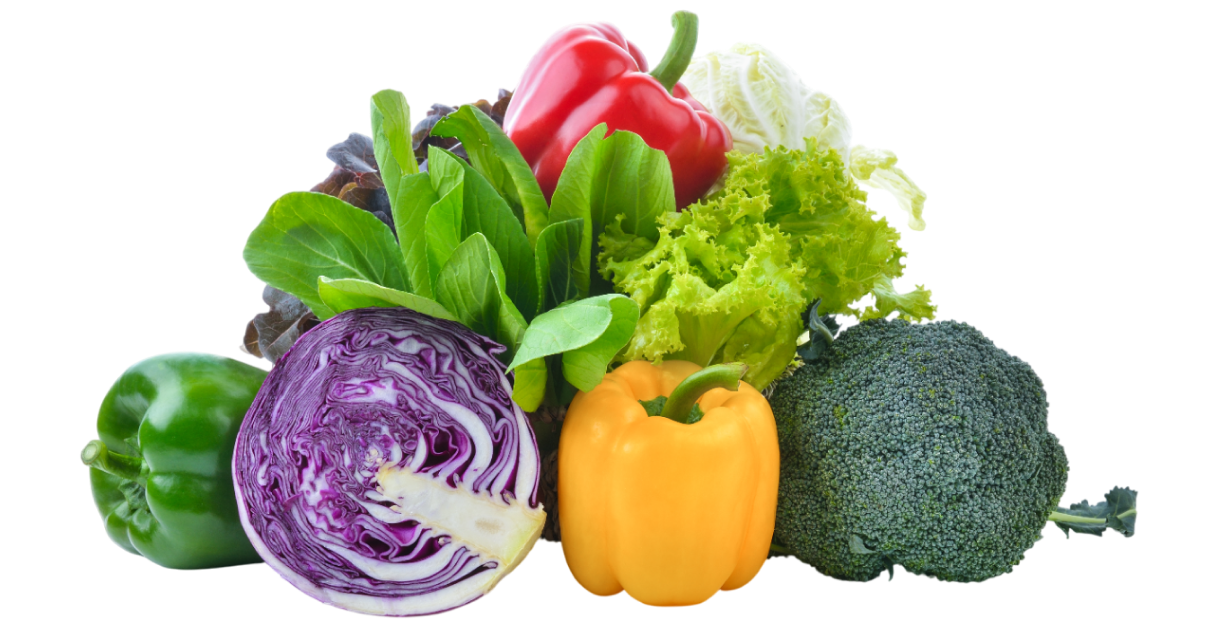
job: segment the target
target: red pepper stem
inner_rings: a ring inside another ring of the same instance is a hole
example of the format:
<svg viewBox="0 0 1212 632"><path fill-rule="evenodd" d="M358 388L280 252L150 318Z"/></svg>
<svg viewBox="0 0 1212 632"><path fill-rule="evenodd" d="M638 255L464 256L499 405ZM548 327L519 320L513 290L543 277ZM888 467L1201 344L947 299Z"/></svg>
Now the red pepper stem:
<svg viewBox="0 0 1212 632"><path fill-rule="evenodd" d="M145 474L143 470L144 463L142 458L129 456L110 451L104 442L97 439L89 442L81 452L81 459L84 464L121 478L141 483L145 482Z"/></svg>
<svg viewBox="0 0 1212 632"><path fill-rule="evenodd" d="M686 11L678 11L672 16L672 21L675 31L673 38L664 56L658 65L650 74L663 86L671 92L678 81L689 65L697 43L698 20L696 14Z"/></svg>
<svg viewBox="0 0 1212 632"><path fill-rule="evenodd" d="M675 388L666 401L659 415L680 423L685 423L697 400L709 391L719 387L732 391L738 391L739 382L747 370L747 365L740 363L727 363L707 367L687 377Z"/></svg>

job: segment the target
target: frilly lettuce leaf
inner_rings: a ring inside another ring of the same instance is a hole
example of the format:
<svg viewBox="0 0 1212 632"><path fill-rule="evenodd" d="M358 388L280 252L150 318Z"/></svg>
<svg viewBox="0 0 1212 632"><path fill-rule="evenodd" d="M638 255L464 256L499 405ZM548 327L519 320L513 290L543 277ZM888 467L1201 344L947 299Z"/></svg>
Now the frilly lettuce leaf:
<svg viewBox="0 0 1212 632"><path fill-rule="evenodd" d="M744 380L760 389L779 376L795 355L796 339L803 329L801 315L810 302L819 299L821 313L853 315L865 319L894 315L915 320L934 316L929 292L921 287L901 295L891 283L904 272L898 232L866 207L866 193L858 187L837 149L819 147L815 139L808 138L804 150L767 149L761 154L730 153L730 169L721 190L680 213L666 213L659 218L659 238L655 245L629 234L618 221L606 226L601 242L600 270L641 306L641 317L622 359L685 359L704 365L725 362L744 362L751 367ZM861 310L855 304L867 297L875 303Z"/></svg>
<svg viewBox="0 0 1212 632"><path fill-rule="evenodd" d="M608 260L604 249L603 271L613 277L617 288L626 292L641 305L642 314L630 343L624 351L624 359L686 359L702 365L744 360L750 367L745 380L760 388L779 375L794 355L801 313L806 305L802 281L804 269L791 260L792 245L788 236L761 221L766 199L734 194L718 198L708 205L695 205L693 213L668 213L661 218L660 238L654 248L635 260L623 261ZM607 235L618 232L608 227Z"/></svg>

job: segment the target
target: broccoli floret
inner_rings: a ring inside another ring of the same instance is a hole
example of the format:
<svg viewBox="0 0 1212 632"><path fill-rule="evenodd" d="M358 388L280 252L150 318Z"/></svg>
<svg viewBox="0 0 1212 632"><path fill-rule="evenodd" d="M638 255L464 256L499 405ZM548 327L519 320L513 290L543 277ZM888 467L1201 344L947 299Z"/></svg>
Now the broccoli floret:
<svg viewBox="0 0 1212 632"><path fill-rule="evenodd" d="M1065 490L1068 464L1063 448L1047 427L1047 403L1042 383L1028 364L1002 351L972 326L951 321L916 325L900 320L868 320L843 332L815 358L776 385L770 401L778 426L782 464L773 551L787 551L829 576L867 582L898 563L911 572L953 581L980 581L1012 570L1039 536Z"/></svg>

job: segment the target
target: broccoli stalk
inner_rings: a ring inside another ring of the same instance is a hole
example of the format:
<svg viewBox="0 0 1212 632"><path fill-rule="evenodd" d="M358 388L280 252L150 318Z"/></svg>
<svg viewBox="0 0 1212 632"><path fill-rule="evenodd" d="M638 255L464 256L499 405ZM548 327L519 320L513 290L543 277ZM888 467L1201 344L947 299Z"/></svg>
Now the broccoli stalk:
<svg viewBox="0 0 1212 632"><path fill-rule="evenodd" d="M1062 529L1068 538L1070 531L1080 533L1101 536L1104 531L1109 528L1121 533L1126 537L1131 537L1134 533L1136 513L1136 502L1137 492L1128 488L1115 487L1112 491L1105 495L1105 501L1092 506L1085 500L1078 504L1071 504L1069 509L1058 508L1051 512L1048 519Z"/></svg>

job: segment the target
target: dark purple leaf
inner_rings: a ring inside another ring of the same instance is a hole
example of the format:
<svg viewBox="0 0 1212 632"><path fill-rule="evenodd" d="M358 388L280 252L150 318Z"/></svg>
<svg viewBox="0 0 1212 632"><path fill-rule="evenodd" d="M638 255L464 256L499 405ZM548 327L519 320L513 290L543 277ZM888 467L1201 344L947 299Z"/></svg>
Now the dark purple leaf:
<svg viewBox="0 0 1212 632"><path fill-rule="evenodd" d="M346 140L329 148L326 156L344 170L358 174L377 172L377 163L374 155L373 142L369 137L352 132Z"/></svg>
<svg viewBox="0 0 1212 632"><path fill-rule="evenodd" d="M319 320L298 298L267 285L263 292L262 298L270 308L269 312L259 314L252 319L246 328L244 340L244 350L254 356L266 358L275 364L302 334L319 324Z"/></svg>

